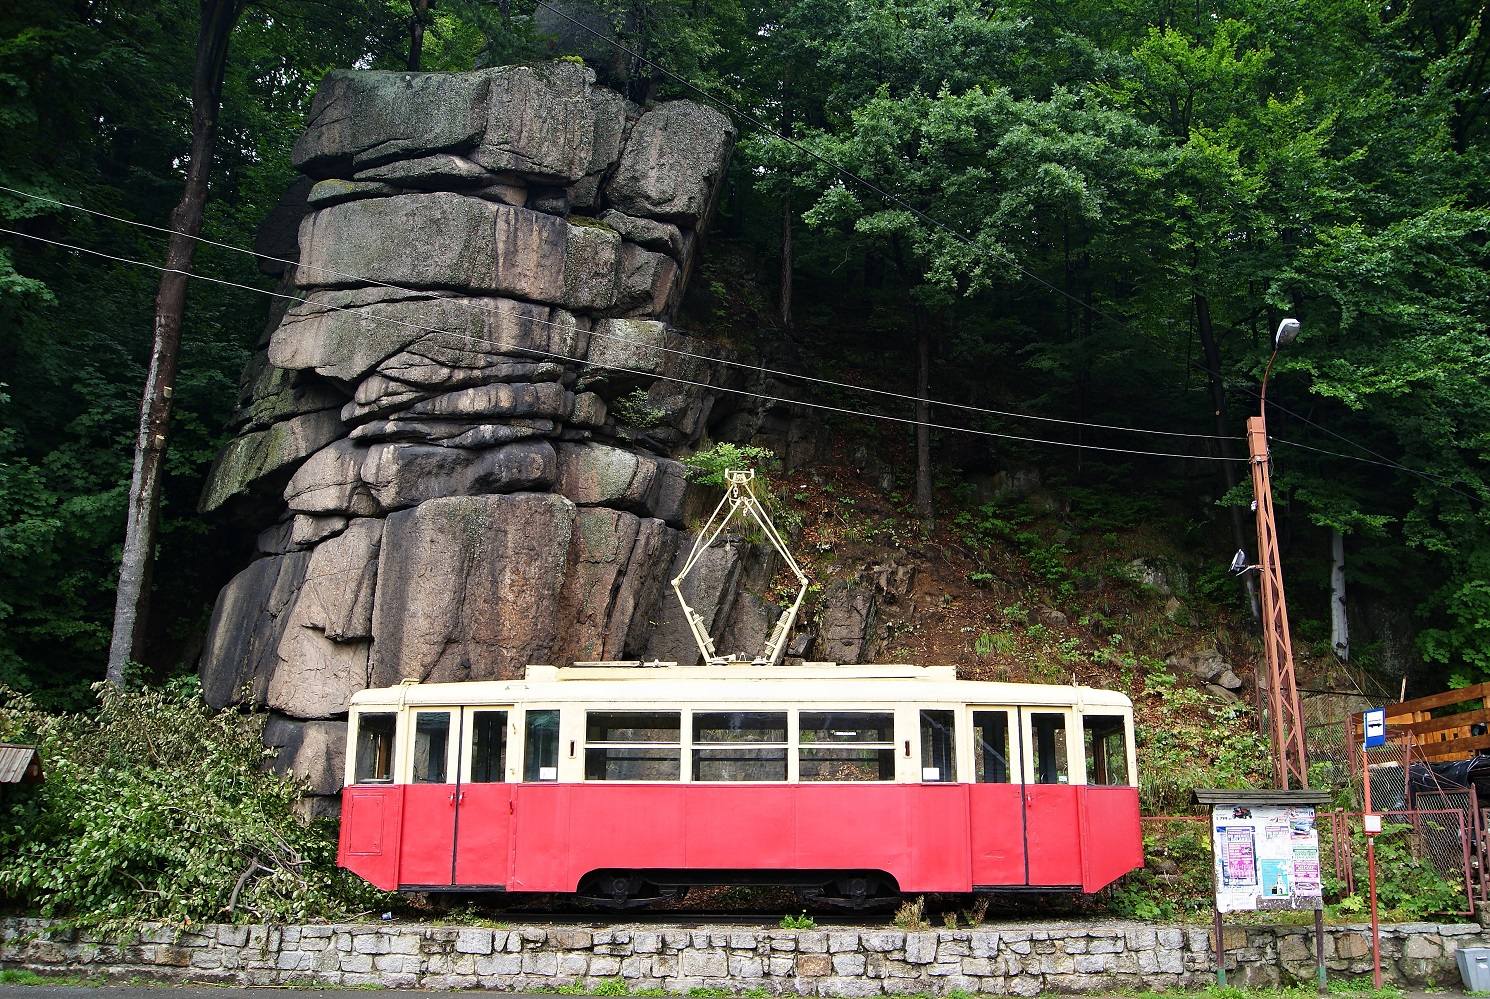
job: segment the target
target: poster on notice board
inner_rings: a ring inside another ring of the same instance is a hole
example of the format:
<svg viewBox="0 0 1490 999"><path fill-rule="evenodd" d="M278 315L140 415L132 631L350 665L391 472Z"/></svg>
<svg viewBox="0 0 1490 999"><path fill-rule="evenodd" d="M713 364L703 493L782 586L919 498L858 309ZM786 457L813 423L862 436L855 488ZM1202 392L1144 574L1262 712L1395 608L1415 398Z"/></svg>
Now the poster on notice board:
<svg viewBox="0 0 1490 999"><path fill-rule="evenodd" d="M1322 907L1322 886L1319 847L1313 806L1274 806L1214 804L1212 818L1217 907L1222 912L1282 909L1317 909Z"/></svg>

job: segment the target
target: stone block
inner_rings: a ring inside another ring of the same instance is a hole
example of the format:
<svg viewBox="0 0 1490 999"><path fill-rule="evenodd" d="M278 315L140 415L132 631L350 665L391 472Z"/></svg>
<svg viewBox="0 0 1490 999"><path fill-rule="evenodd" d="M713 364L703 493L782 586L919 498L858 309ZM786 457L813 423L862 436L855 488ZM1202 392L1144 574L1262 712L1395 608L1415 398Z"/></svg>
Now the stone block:
<svg viewBox="0 0 1490 999"><path fill-rule="evenodd" d="M833 931L827 934L828 952L835 953L851 952L859 949L860 941L860 934L855 931Z"/></svg>
<svg viewBox="0 0 1490 999"><path fill-rule="evenodd" d="M659 952L662 947L662 938L657 932L649 931L636 931L633 936L632 943L632 949L637 954L650 954Z"/></svg>
<svg viewBox="0 0 1490 999"><path fill-rule="evenodd" d="M844 976L864 975L866 964L863 953L851 952L846 953L836 953L832 955L832 967L835 975Z"/></svg>
<svg viewBox="0 0 1490 999"><path fill-rule="evenodd" d="M862 946L865 950L883 953L890 952L903 946L905 942L905 933L898 931L866 931L860 935Z"/></svg>
<svg viewBox="0 0 1490 999"><path fill-rule="evenodd" d="M516 975L522 972L523 956L517 953L508 953L504 952L486 956L476 956L474 968L476 974L484 979L495 976L509 976Z"/></svg>
<svg viewBox="0 0 1490 999"><path fill-rule="evenodd" d="M493 950L493 939L491 930L478 928L463 928L459 932L455 941L455 950L460 953L471 954L491 954Z"/></svg>
<svg viewBox="0 0 1490 999"><path fill-rule="evenodd" d="M618 957L602 955L590 958L589 973L593 978L608 978L620 975L621 962Z"/></svg>
<svg viewBox="0 0 1490 999"><path fill-rule="evenodd" d="M828 954L798 954L796 959L795 972L799 977L810 978L824 977L832 973L832 959Z"/></svg>
<svg viewBox="0 0 1490 999"><path fill-rule="evenodd" d="M859 978L843 977L832 977L820 980L817 987L817 994L822 996L845 997L866 997L880 994L881 990L878 983Z"/></svg>
<svg viewBox="0 0 1490 999"><path fill-rule="evenodd" d="M557 928L549 932L548 942L550 946L568 950L578 950L590 948L594 942L594 937L590 930L564 928Z"/></svg>
<svg viewBox="0 0 1490 999"><path fill-rule="evenodd" d="M761 958L750 956L739 956L731 955L728 960L728 974L730 978L742 980L758 979L764 977L764 967Z"/></svg>
<svg viewBox="0 0 1490 999"><path fill-rule="evenodd" d="M823 953L829 950L829 935L822 931L802 931L797 935L798 951L805 953Z"/></svg>
<svg viewBox="0 0 1490 999"><path fill-rule="evenodd" d="M937 943L936 934L931 932L914 932L906 934L905 943L905 952L906 960L913 964L929 964L935 959Z"/></svg>
<svg viewBox="0 0 1490 999"><path fill-rule="evenodd" d="M708 949L710 950L689 950L682 953L680 963L680 973L684 976L724 978L728 973L728 962L726 953L721 950Z"/></svg>

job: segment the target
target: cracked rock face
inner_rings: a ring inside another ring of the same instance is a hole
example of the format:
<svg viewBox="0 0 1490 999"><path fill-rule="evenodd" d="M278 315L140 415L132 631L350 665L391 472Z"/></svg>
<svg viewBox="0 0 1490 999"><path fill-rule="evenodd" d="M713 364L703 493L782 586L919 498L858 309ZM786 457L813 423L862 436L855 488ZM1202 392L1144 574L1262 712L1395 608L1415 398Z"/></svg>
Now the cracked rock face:
<svg viewBox="0 0 1490 999"><path fill-rule="evenodd" d="M255 556L218 594L200 667L206 697L214 707L247 700L273 711L267 741L283 748L280 764L310 776L317 794L338 790L349 698L369 685L514 677L529 663L622 658L694 659L698 652L664 588L670 571L693 540L682 531L687 482L676 456L699 443L713 408L720 371L682 353L702 346L669 328L719 189L734 137L721 114L683 100L643 110L595 83L593 72L570 62L452 74L333 72L322 83L292 159L303 175L267 220L261 244L290 263L266 262L293 301L278 312L245 373L235 432L210 474L200 507L236 518L256 535ZM691 595L724 629L751 636L760 616L734 599L742 552L730 542ZM659 418L644 429L619 423L612 402L640 389Z"/></svg>

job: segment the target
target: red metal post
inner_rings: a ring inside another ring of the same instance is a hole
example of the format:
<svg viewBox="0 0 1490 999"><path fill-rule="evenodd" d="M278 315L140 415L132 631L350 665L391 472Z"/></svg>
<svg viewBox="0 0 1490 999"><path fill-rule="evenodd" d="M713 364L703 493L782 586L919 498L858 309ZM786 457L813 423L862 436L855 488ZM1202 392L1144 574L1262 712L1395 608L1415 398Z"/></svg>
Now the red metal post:
<svg viewBox="0 0 1490 999"><path fill-rule="evenodd" d="M1301 707L1298 695L1270 482L1270 462L1265 417L1260 415L1247 420L1247 435L1255 501L1263 611L1264 647L1269 683L1269 707L1278 788L1286 790L1291 786L1308 788L1308 764Z"/></svg>
<svg viewBox="0 0 1490 999"><path fill-rule="evenodd" d="M1378 902L1376 884L1376 868L1374 846L1375 834L1367 832L1367 852L1373 963L1373 977L1374 987L1379 991L1382 987ZM1365 822L1364 815L1369 815L1372 811L1369 764L1366 748L1362 746L1363 795L1364 805L1363 826Z"/></svg>

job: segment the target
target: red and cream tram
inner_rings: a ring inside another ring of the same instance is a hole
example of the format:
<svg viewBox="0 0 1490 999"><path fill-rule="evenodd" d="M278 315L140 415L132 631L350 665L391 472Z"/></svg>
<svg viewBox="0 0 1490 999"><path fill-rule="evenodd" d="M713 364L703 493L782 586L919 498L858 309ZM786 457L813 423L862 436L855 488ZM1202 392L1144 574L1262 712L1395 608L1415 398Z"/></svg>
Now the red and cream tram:
<svg viewBox="0 0 1490 999"><path fill-rule="evenodd" d="M664 896L698 883L793 885L806 896L849 905L906 893L1026 889L1096 891L1142 863L1131 704L1122 694L1089 688L959 681L952 666L854 666L652 665L611 663L528 667L524 680L404 685L360 692L352 699L339 853L341 865L383 889L573 893L617 904Z"/></svg>

